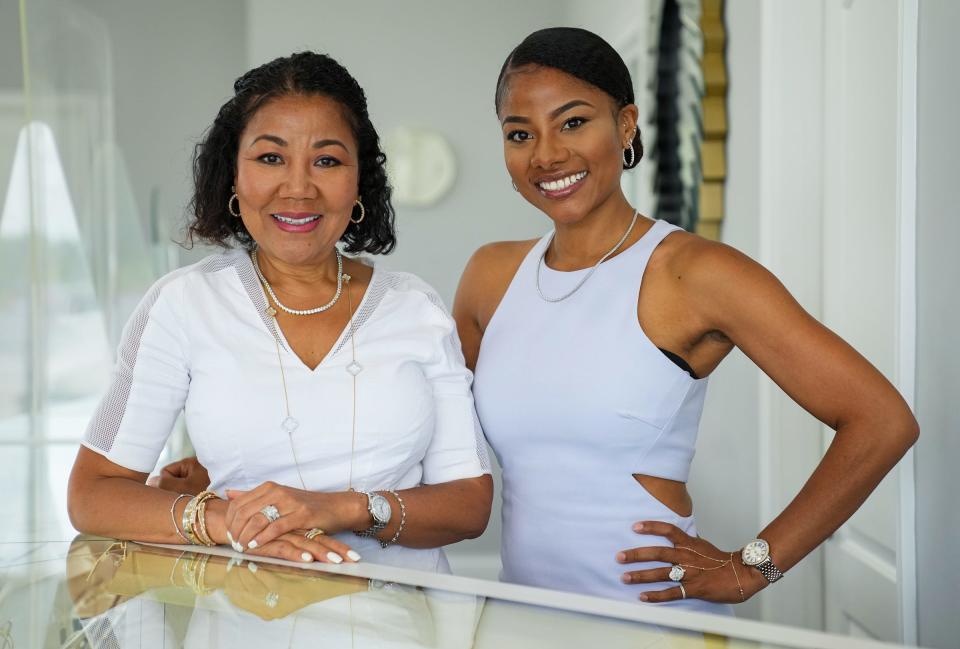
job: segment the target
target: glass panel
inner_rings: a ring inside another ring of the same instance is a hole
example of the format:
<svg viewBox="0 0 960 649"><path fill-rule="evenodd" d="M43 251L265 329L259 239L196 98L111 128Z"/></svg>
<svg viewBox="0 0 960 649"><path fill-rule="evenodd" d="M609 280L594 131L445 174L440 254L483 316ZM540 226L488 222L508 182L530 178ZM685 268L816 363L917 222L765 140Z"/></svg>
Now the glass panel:
<svg viewBox="0 0 960 649"><path fill-rule="evenodd" d="M25 440L29 437L30 385L29 365L30 351L30 243L21 236L14 238L6 236L9 221L26 217L26 207L16 203L13 188L23 183L13 183L12 174L21 131L25 123L26 112L20 51L20 21L16 2L0 3L0 58L4 63L0 67L0 332L0 375L3 379L0 385L0 443L16 440ZM7 448L1 447L3 455L6 459ZM15 215L14 210L20 210L23 214Z"/></svg>
<svg viewBox="0 0 960 649"><path fill-rule="evenodd" d="M355 564L346 575L343 567L313 570L231 558L78 536L73 542L13 546L0 544L0 575L5 579L0 595L0 644L6 626L20 646L199 647L385 647L467 649L546 647L580 649L584 647L680 649L821 647L827 649L880 649L890 645L727 618L590 598L369 564Z"/></svg>

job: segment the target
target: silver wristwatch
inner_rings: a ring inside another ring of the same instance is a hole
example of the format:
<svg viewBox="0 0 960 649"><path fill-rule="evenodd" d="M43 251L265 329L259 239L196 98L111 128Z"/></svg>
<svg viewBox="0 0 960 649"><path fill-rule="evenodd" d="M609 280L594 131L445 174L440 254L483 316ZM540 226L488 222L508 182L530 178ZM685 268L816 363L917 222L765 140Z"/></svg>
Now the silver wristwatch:
<svg viewBox="0 0 960 649"><path fill-rule="evenodd" d="M376 493L364 492L360 492L368 498L367 508L373 520L373 524L368 528L364 530L355 532L356 535L362 537L376 537L389 524L392 514L392 508L388 500L382 495Z"/></svg>
<svg viewBox="0 0 960 649"><path fill-rule="evenodd" d="M780 579L784 574L773 562L770 556L769 544L765 541L761 539L755 539L745 545L741 552L741 558L744 565L756 568L766 578L769 583L773 583Z"/></svg>

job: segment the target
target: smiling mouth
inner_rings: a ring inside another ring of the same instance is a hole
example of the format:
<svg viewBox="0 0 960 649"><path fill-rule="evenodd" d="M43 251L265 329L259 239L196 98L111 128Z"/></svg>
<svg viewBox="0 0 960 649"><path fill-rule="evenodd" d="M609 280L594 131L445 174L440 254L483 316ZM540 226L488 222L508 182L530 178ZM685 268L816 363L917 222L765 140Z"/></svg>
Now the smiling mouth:
<svg viewBox="0 0 960 649"><path fill-rule="evenodd" d="M312 222L320 218L321 215L317 214L301 218L291 218L283 216L279 214L272 214L271 216L275 219L283 223L290 225L304 225Z"/></svg>
<svg viewBox="0 0 960 649"><path fill-rule="evenodd" d="M586 171L582 171L562 178L548 181L542 181L535 184L541 191L548 192L558 192L566 190L580 183L588 175Z"/></svg>

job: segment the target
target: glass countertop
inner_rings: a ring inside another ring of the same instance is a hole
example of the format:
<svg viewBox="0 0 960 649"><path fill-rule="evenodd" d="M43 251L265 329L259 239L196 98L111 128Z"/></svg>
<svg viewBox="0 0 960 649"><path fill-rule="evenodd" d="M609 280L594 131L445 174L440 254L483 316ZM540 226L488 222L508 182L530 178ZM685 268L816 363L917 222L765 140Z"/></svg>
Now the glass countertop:
<svg viewBox="0 0 960 649"><path fill-rule="evenodd" d="M0 542L0 649L109 647L114 648L222 647L231 649L283 647L472 648L568 647L686 649L818 647L844 649L892 647L881 643L723 617L369 563L336 566L325 564L302 565L259 558L254 562L225 548L160 546L81 536L70 542Z"/></svg>

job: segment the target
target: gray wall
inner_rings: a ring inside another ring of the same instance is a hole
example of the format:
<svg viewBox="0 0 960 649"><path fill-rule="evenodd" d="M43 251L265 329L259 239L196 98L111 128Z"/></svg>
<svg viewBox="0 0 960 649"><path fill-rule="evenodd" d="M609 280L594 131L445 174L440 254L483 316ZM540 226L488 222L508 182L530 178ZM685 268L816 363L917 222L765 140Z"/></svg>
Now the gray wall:
<svg viewBox="0 0 960 649"><path fill-rule="evenodd" d="M73 0L105 22L111 38L116 138L123 152L137 205L146 229L150 211L154 210L161 240L181 239L185 208L192 185L190 177L193 144L212 122L220 105L232 94L232 81L246 69L246 14L242 5L232 0L166 0L162 3L124 2L116 0ZM203 248L190 252L182 251L183 264L209 253Z"/></svg>
<svg viewBox="0 0 960 649"><path fill-rule="evenodd" d="M960 104L960 89L957 84L955 32L960 22L960 4L952 0L926 0L920 3L918 79L918 138L917 273L918 295L917 385L916 409L922 435L916 447L919 640L922 647L957 648L960 626L957 614L960 597L960 563L952 556L960 538L960 510L957 503L957 469L960 462L960 409L956 408L960 390L960 348L956 345L960 326L960 256L956 253L960 238L960 221L957 217L960 189L957 180L960 133L955 107Z"/></svg>

